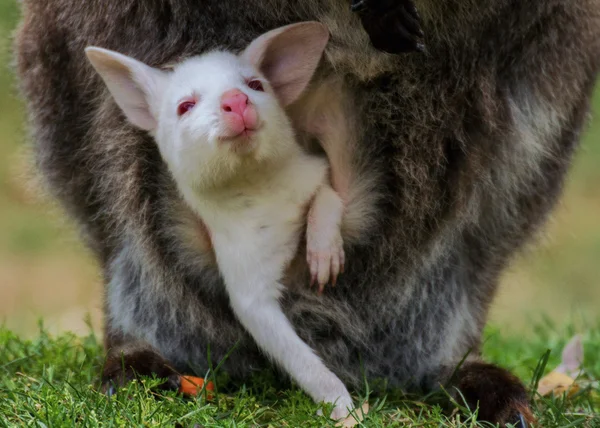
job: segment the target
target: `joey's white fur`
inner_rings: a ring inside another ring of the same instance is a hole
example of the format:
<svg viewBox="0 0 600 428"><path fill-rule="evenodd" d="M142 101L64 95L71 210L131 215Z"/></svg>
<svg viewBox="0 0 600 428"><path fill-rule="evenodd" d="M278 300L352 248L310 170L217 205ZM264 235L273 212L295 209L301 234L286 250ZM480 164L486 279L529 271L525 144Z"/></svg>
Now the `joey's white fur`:
<svg viewBox="0 0 600 428"><path fill-rule="evenodd" d="M186 60L169 71L158 70L118 53L92 47L86 49L89 60L101 75L114 98L130 121L153 135L184 199L207 226L220 270L235 314L260 347L281 366L317 401L336 403L332 418L344 417L352 407L352 400L345 386L322 362L312 349L299 338L279 306L284 269L295 255L308 209L307 252L311 273L321 287L343 269L344 257L340 228L343 211L342 200L328 183L328 166L325 159L309 155L296 142L292 126L283 108L297 99L308 84L317 66L328 39L328 31L321 23L305 22L273 30L256 39L239 56L219 50Z"/></svg>

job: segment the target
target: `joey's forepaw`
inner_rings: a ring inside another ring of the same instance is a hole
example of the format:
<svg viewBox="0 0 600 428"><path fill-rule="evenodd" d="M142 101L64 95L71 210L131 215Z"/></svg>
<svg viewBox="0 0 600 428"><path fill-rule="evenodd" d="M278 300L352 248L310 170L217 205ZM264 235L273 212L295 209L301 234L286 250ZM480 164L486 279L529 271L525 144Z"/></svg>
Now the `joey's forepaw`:
<svg viewBox="0 0 600 428"><path fill-rule="evenodd" d="M355 411L354 405L350 396L346 394L345 396L335 397L335 399L326 399L325 402L334 404L333 408L329 416L330 419L338 421L345 426L345 420L349 419L351 412ZM319 409L316 414L322 417L323 413L323 409Z"/></svg>
<svg viewBox="0 0 600 428"><path fill-rule="evenodd" d="M324 233L320 234L314 233L309 234L307 238L307 261L309 266L311 277L311 287L317 282L319 289L320 294L327 283L331 281L332 286L335 286L339 274L343 272L345 261L345 255L343 245L343 240L339 231L335 233Z"/></svg>
<svg viewBox="0 0 600 428"><path fill-rule="evenodd" d="M396 54L414 51L424 51L423 33L418 12L412 0L352 0L351 9L358 14L365 30L369 36L372 44L376 49L386 52Z"/></svg>

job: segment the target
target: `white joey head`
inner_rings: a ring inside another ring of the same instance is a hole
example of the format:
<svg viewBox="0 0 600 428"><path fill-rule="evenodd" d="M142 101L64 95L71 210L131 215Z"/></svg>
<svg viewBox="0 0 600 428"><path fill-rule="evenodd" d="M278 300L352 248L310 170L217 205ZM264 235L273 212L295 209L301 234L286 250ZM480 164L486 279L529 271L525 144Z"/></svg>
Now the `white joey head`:
<svg viewBox="0 0 600 428"><path fill-rule="evenodd" d="M154 136L162 155L179 184L183 183L195 190L212 187L228 179L246 166L285 157L294 141L293 130L283 108L295 101L306 88L320 61L329 37L328 29L319 22L303 22L275 29L257 38L239 55L224 51L215 51L187 59L168 70L154 68L127 56L97 47L86 47L87 57L104 81L116 102L133 125L148 131Z"/></svg>

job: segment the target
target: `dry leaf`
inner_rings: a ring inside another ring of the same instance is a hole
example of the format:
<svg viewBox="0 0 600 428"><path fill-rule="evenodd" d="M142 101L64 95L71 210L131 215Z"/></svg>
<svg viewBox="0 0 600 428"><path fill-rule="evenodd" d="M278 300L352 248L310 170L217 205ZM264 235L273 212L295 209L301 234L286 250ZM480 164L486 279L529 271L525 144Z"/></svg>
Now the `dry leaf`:
<svg viewBox="0 0 600 428"><path fill-rule="evenodd" d="M579 386L576 384L574 379L580 374L584 354L581 336L577 335L570 340L563 350L561 364L551 372L540 380L537 391L542 397L550 394L561 395L566 392L570 397L579 390Z"/></svg>
<svg viewBox="0 0 600 428"><path fill-rule="evenodd" d="M557 371L553 371L540 380L537 391L542 397L551 394L558 395L562 395L563 393L568 391L568 396L573 395L579 388L572 377Z"/></svg>

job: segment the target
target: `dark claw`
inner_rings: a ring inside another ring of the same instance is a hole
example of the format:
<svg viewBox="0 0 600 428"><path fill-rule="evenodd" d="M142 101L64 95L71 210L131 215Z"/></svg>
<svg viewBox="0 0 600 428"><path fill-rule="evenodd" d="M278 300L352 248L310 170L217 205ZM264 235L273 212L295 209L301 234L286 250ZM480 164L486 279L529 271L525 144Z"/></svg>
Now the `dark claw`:
<svg viewBox="0 0 600 428"><path fill-rule="evenodd" d="M424 35L420 25L420 18L413 5L402 5L402 16L405 16L403 23L405 28L412 34L422 38Z"/></svg>
<svg viewBox="0 0 600 428"><path fill-rule="evenodd" d="M524 417L520 412L518 415L517 421L515 425L515 428L528 428L528 425Z"/></svg>
<svg viewBox="0 0 600 428"><path fill-rule="evenodd" d="M368 34L374 47L379 50L394 54L413 51L422 52L426 49L423 42L424 33L421 28L420 18L417 10L412 0L351 0L351 10L358 14L365 30Z"/></svg>
<svg viewBox="0 0 600 428"><path fill-rule="evenodd" d="M365 10L367 6L366 5L367 0L360 0L356 1L352 1L351 8L352 11L355 12L360 12Z"/></svg>
<svg viewBox="0 0 600 428"><path fill-rule="evenodd" d="M115 386L111 384L111 385L107 387L105 394L109 397L111 397L117 393Z"/></svg>
<svg viewBox="0 0 600 428"><path fill-rule="evenodd" d="M420 20L420 17L417 9L413 2L408 2L404 4L406 5L407 10L412 16L414 18L417 20Z"/></svg>

